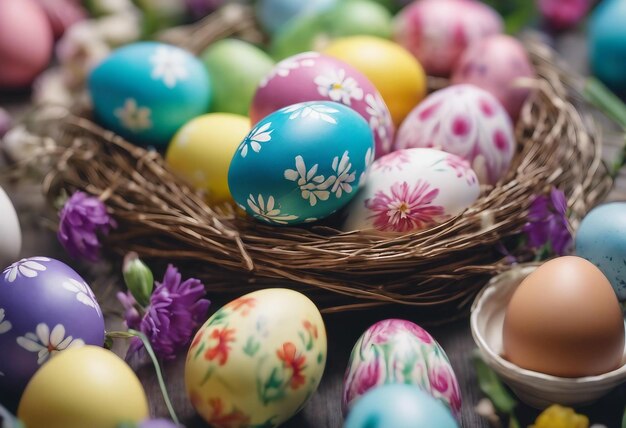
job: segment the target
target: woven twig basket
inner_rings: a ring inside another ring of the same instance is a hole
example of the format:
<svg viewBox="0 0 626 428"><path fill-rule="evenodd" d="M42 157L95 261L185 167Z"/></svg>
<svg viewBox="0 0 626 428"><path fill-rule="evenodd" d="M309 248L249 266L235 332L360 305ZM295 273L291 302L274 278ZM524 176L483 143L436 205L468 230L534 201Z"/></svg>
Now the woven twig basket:
<svg viewBox="0 0 626 428"><path fill-rule="evenodd" d="M50 141L56 141L46 153L51 156L50 170L44 182L44 191L53 199L64 189L70 192L80 189L103 198L119 225L105 241L105 248L121 254L134 250L143 257L186 264L185 274L202 278L212 293L241 293L260 288L282 286L298 289L311 297L327 312L366 308L388 304L400 304L426 308L436 307L438 314L460 313L491 276L509 268L499 248L517 241L526 220L528 207L534 195L546 193L553 185L564 191L568 199L572 228L594 204L604 198L613 184L600 157L600 135L572 104L576 98L575 77L557 65L553 52L543 44L531 43L528 48L539 78L529 83L535 90L523 109L516 130L518 150L508 176L494 187L485 188L476 203L460 215L431 229L400 235L370 231L344 233L322 224L304 228L268 226L245 216L230 205L212 206L169 170L160 154L133 145L85 118L67 112L34 127ZM232 25L212 17L221 30L208 30L202 25L168 33L169 41L194 40L192 50L197 51L210 40L232 34ZM260 36L239 17L235 21L254 38ZM204 31L205 37L199 45L196 38L188 37L191 31Z"/></svg>

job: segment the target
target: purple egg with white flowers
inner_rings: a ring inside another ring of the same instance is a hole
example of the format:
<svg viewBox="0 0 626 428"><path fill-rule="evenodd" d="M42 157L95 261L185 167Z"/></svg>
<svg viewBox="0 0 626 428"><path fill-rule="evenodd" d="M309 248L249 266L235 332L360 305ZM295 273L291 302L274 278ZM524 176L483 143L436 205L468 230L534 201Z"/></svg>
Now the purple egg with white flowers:
<svg viewBox="0 0 626 428"><path fill-rule="evenodd" d="M31 257L14 263L3 270L0 281L0 395L15 398L19 397L29 380L40 367L56 354L70 348L86 345L102 346L104 342L104 321L101 309L92 291L85 281L71 268L61 261L46 257Z"/></svg>

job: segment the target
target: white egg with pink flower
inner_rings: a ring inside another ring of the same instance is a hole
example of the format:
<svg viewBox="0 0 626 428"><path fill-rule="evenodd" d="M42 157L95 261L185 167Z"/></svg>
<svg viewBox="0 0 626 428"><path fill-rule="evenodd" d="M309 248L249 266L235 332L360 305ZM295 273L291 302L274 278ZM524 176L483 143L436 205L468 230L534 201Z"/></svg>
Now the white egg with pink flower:
<svg viewBox="0 0 626 428"><path fill-rule="evenodd" d="M447 220L459 214L474 203L480 194L480 185L476 174L471 168L468 162L456 155L433 149L423 148L413 148L395 151L380 158L371 165L363 188L348 207L347 219L344 224L344 230L359 230L376 229L380 231L404 233L427 228Z"/></svg>
<svg viewBox="0 0 626 428"><path fill-rule="evenodd" d="M451 86L431 94L409 114L399 129L394 146L395 150L410 148L433 148L445 151L461 157L468 161L482 184L495 184L507 174L516 150L516 145L513 126L510 116L499 101L489 92L469 84L460 84Z"/></svg>

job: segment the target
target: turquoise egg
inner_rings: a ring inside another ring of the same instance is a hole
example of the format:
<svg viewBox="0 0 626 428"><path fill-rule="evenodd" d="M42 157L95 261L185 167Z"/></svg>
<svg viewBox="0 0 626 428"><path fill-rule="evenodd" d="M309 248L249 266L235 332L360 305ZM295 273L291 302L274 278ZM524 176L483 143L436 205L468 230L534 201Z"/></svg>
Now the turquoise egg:
<svg viewBox="0 0 626 428"><path fill-rule="evenodd" d="M280 225L310 222L326 217L344 206L354 197L364 180L366 169L374 158L374 143L371 129L362 116L343 104L326 101L317 101L294 104L281 109L267 116L256 124L239 146L230 164L228 179L231 194L240 207L250 215L263 222Z"/></svg>
<svg viewBox="0 0 626 428"><path fill-rule="evenodd" d="M210 105L211 87L208 75L202 63L190 53L178 47L156 42L139 42L122 47L114 51L91 72L88 81L88 86L93 103L96 120L107 128L136 144L164 148L179 128L191 119L206 112Z"/></svg>
<svg viewBox="0 0 626 428"><path fill-rule="evenodd" d="M626 301L626 202L615 202L598 206L588 213L581 223L577 232L575 240L576 254L595 264L609 280L617 295L619 300Z"/></svg>
<svg viewBox="0 0 626 428"><path fill-rule="evenodd" d="M458 428L457 423L448 409L440 402L416 386L401 384L387 384L373 389L368 392L360 399L356 403L349 414L343 428Z"/></svg>
<svg viewBox="0 0 626 428"><path fill-rule="evenodd" d="M589 28L589 46L591 67L595 75L620 96L626 97L626 24L626 0L603 0L597 7L591 16Z"/></svg>

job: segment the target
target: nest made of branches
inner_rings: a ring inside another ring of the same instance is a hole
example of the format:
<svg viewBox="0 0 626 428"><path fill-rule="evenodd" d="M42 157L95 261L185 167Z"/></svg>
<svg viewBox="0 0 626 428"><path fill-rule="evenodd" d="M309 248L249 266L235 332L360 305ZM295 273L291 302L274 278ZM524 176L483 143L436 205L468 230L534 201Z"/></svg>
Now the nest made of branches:
<svg viewBox="0 0 626 428"><path fill-rule="evenodd" d="M600 135L574 105L576 78L557 64L558 60L550 49L539 43L532 43L527 46L539 77L529 83L534 89L516 126L518 150L507 177L495 186L484 189L479 199L462 214L433 228L399 235L372 231L342 232L323 224L304 227L279 227L262 224L238 211L233 205L212 206L170 170L159 153L143 149L100 127L87 118L64 111L47 119L42 115L31 128L47 139L48 173L44 181L44 192L53 200L63 191L72 192L79 189L102 198L118 224L103 243L107 249L118 254L135 251L145 258L183 264L187 275L194 275L203 280L212 293L242 293L265 287L285 286L304 292L326 312L360 309L389 304L399 304L432 309L443 315L463 310L489 278L509 267L503 248L517 243L527 220L527 210L534 196L547 193L553 185L565 192L568 200L570 221L573 228L591 207L603 199L612 187L612 181L600 156ZM209 39L232 33L223 27L225 19L219 19L222 31L213 30ZM235 19L248 32L252 28ZM186 30L198 32L199 26Z"/></svg>

